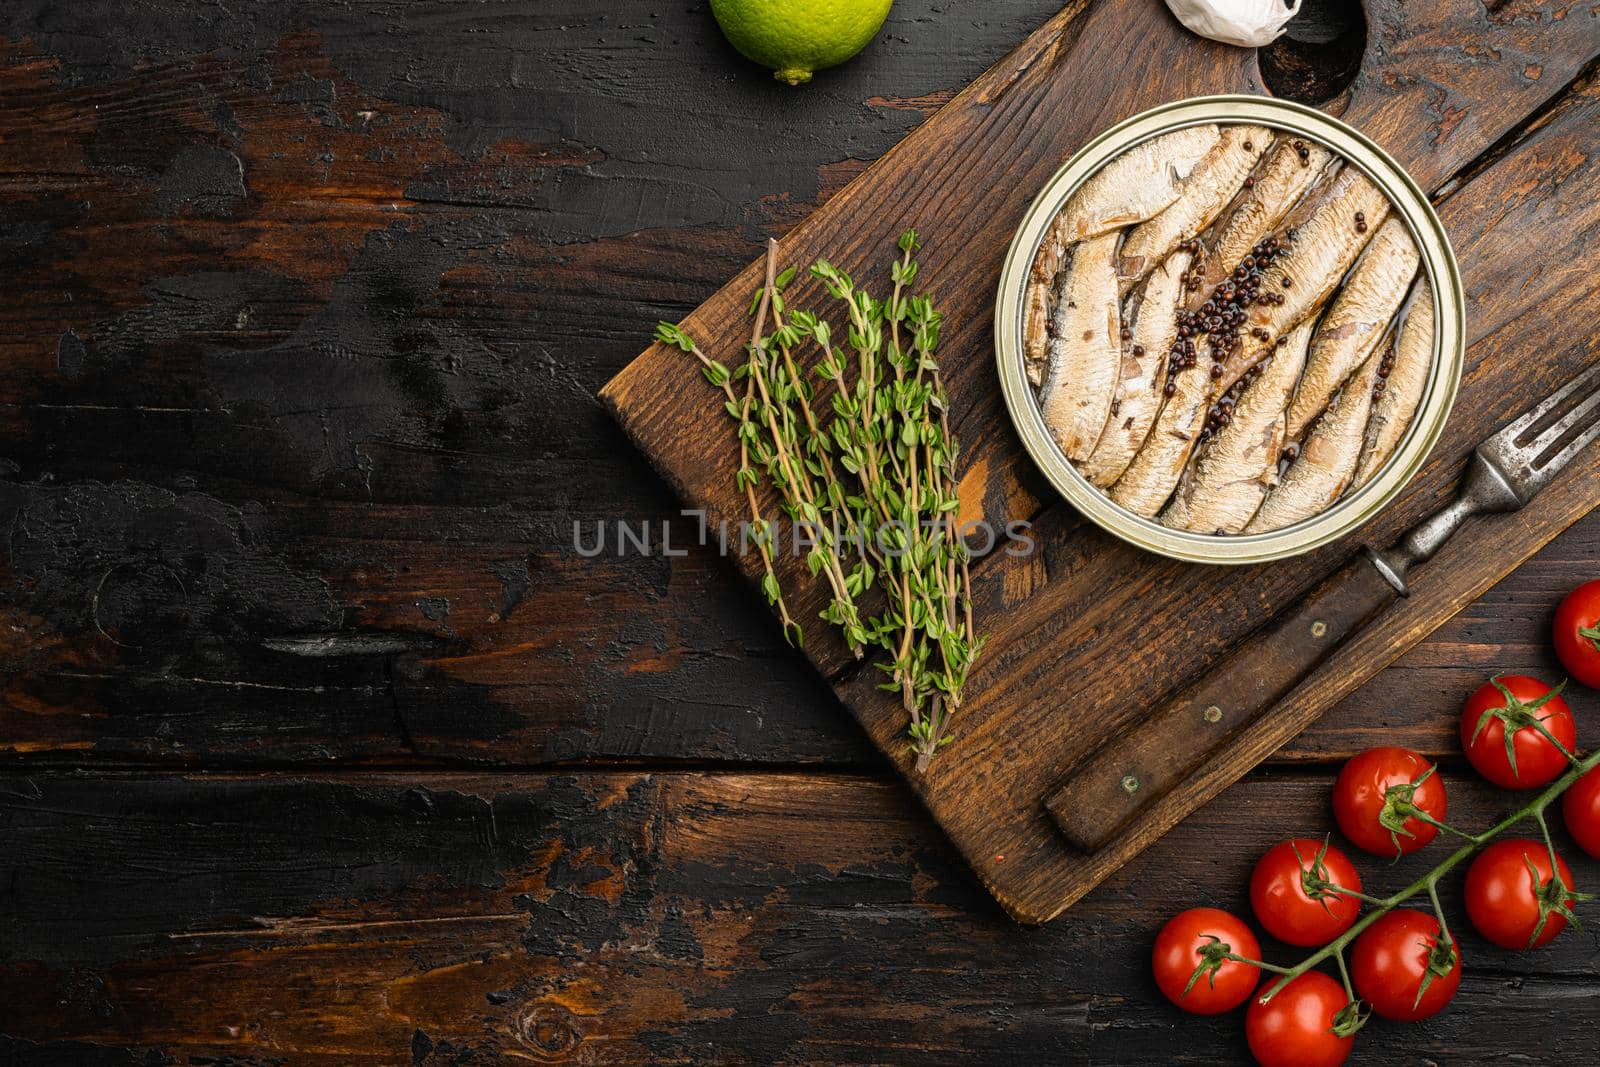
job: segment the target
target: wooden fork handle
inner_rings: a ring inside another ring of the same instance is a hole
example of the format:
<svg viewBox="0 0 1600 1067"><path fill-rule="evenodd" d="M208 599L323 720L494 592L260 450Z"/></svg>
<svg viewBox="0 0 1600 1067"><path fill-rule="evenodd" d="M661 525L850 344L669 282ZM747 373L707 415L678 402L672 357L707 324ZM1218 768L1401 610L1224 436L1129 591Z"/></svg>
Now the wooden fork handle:
<svg viewBox="0 0 1600 1067"><path fill-rule="evenodd" d="M1068 776L1045 801L1048 810L1068 842L1089 853L1105 845L1163 796L1182 783L1242 729L1267 712L1337 648L1399 595L1364 552L1312 591L1308 596L1239 644L1200 679L1123 734L1111 740Z"/></svg>

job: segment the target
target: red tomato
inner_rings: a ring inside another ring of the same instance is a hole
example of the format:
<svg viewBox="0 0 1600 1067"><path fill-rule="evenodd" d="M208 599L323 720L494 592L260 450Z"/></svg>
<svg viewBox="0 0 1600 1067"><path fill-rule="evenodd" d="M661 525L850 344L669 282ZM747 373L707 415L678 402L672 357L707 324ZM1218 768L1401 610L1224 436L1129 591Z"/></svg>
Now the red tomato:
<svg viewBox="0 0 1600 1067"><path fill-rule="evenodd" d="M1558 870L1565 890L1558 890L1552 879L1549 852L1543 841L1511 839L1492 843L1472 862L1465 883L1467 914L1478 932L1495 945L1509 949L1538 948L1555 938L1567 925L1575 886L1569 866L1557 855Z"/></svg>
<svg viewBox="0 0 1600 1067"><path fill-rule="evenodd" d="M1168 921L1156 937L1151 961L1157 985L1172 1003L1194 1014L1216 1014L1229 1011L1243 1003L1256 987L1260 972L1256 966L1222 958L1220 954L1227 951L1253 959L1260 959L1260 944L1245 922L1227 912L1212 908L1194 908L1182 912ZM1196 975L1197 969L1204 967L1210 972Z"/></svg>
<svg viewBox="0 0 1600 1067"><path fill-rule="evenodd" d="M1467 701L1460 720L1460 739L1470 763L1485 778L1504 789L1538 788L1554 780L1570 765L1566 754L1574 750L1577 732L1570 708L1559 694L1565 683L1553 690L1535 678L1518 675L1501 675L1478 688Z"/></svg>
<svg viewBox="0 0 1600 1067"><path fill-rule="evenodd" d="M1316 878L1359 893L1363 887L1360 877L1350 860L1339 850L1315 839L1300 838L1282 842L1265 853L1255 866L1250 883L1250 897L1255 916L1269 934L1291 945L1305 947L1322 946L1340 935L1354 923L1361 909L1358 899L1323 889L1314 897L1308 889L1316 889Z"/></svg>
<svg viewBox="0 0 1600 1067"><path fill-rule="evenodd" d="M1600 766L1587 772L1570 787L1563 797L1563 814L1569 832L1581 848L1592 857L1600 859Z"/></svg>
<svg viewBox="0 0 1600 1067"><path fill-rule="evenodd" d="M1396 806L1405 801L1434 819L1442 822L1448 809L1444 784L1427 759L1412 750L1396 747L1377 747L1358 754L1344 765L1334 787L1333 804L1336 820L1344 836L1364 851L1391 858L1417 851L1432 841L1438 830L1412 815L1406 815Z"/></svg>
<svg viewBox="0 0 1600 1067"><path fill-rule="evenodd" d="M1356 938L1351 952L1350 971L1357 992L1379 1016L1395 1021L1412 1022L1430 1017L1444 1008L1459 988L1462 971L1459 953L1450 939L1441 938L1440 922L1433 914L1409 909L1397 909L1381 916Z"/></svg>
<svg viewBox="0 0 1600 1067"><path fill-rule="evenodd" d="M1578 586L1565 597L1555 614L1554 631L1555 650L1568 673L1582 684L1594 688L1600 688L1600 579Z"/></svg>
<svg viewBox="0 0 1600 1067"><path fill-rule="evenodd" d="M1346 1060L1354 1044L1353 1033L1342 1037L1334 1033L1336 1017L1347 1006L1348 998L1341 984L1320 971L1308 971L1281 989L1264 1005L1258 998L1251 1003L1246 1016L1246 1036L1251 1052L1262 1067L1337 1067Z"/></svg>

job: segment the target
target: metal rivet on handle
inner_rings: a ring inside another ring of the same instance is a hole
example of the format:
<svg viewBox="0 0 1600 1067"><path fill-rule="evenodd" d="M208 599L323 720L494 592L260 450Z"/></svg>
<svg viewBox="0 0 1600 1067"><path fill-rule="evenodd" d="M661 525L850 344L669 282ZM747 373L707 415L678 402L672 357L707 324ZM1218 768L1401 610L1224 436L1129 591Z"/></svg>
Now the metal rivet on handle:
<svg viewBox="0 0 1600 1067"><path fill-rule="evenodd" d="M1326 635L1328 631L1328 627L1325 621L1318 620L1311 625L1310 632L1314 638L1320 638Z"/></svg>
<svg viewBox="0 0 1600 1067"><path fill-rule="evenodd" d="M1132 794L1138 790L1140 783L1137 777L1131 774L1127 774L1121 780L1121 785L1125 792Z"/></svg>
<svg viewBox="0 0 1600 1067"><path fill-rule="evenodd" d="M1222 717L1222 709L1216 705L1211 705L1204 710L1203 715L1206 722L1214 724L1220 722Z"/></svg>

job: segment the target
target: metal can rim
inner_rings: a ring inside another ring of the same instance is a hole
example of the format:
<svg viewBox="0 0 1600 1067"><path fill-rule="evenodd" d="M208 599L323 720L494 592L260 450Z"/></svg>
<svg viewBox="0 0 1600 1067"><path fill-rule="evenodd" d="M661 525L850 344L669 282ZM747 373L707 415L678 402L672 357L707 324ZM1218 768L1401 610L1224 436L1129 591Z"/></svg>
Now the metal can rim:
<svg viewBox="0 0 1600 1067"><path fill-rule="evenodd" d="M1298 556L1356 531L1394 499L1422 466L1441 434L1458 391L1464 360L1464 302L1458 267L1446 233L1426 195L1398 162L1353 127L1310 107L1281 99L1246 95L1221 95L1185 99L1153 108L1114 125L1084 145L1048 181L1028 209L1015 234L1002 269L995 313L995 345L998 374L1007 410L1029 456L1059 493L1087 518L1120 539L1157 554L1186 561L1238 565ZM1169 529L1123 509L1079 474L1049 435L1024 367L1022 335L1027 274L1049 222L1078 186L1113 158L1147 138L1192 125L1215 122L1250 123L1295 133L1320 143L1359 168L1381 188L1411 232L1431 286L1435 309L1434 358L1422 399L1397 452L1375 478L1310 519L1278 531L1253 535L1207 535Z"/></svg>

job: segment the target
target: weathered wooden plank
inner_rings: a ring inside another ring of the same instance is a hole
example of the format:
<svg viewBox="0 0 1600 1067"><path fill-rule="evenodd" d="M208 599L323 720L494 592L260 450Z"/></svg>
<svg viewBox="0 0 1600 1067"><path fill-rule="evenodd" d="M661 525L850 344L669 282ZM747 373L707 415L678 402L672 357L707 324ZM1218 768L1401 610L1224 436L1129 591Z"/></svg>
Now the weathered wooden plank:
<svg viewBox="0 0 1600 1067"><path fill-rule="evenodd" d="M708 552L664 557L659 523L674 518L676 539L693 530L592 396L626 360L665 300L688 304L740 260L748 238L728 231L661 231L560 249L540 241L524 196L556 170L589 165L581 146L508 143L467 156L446 142L447 112L378 98L330 64L316 38L296 34L252 73L242 61L180 55L133 75L89 76L30 44L10 45L0 76L8 105L0 119L0 262L9 298L0 303L0 443L7 461L0 496L7 620L0 748L33 757L281 762L302 759L561 761L592 757L857 762L877 759L847 718L808 711L832 700ZM650 551L618 551L613 528L603 560L576 551L574 524L650 525Z"/></svg>
<svg viewBox="0 0 1600 1067"><path fill-rule="evenodd" d="M505 612L505 584L482 548L470 565L413 553L414 542L393 543L413 567L404 588L387 584L390 532L371 543L354 536L326 542L328 555L365 563L376 580L359 583L331 572L326 579L337 603L364 603L360 635L261 650L233 669L174 673L113 660L87 662L69 647L47 641L21 614L7 627L3 749L15 757L135 763L182 760L208 766L312 760L470 760L491 765L591 759L723 760L877 766L878 756L796 653L751 639L769 631L758 604L726 580L724 568L699 552L660 571L661 596L639 590L636 572L615 562L573 574L542 556L505 558L501 571L530 581L522 599ZM1463 695L1496 670L1559 676L1548 642L1549 615L1565 590L1591 572L1600 548L1600 514L1593 514L1341 703L1279 754L1283 760L1333 760L1390 737L1430 753L1454 752L1451 716ZM411 633L422 617L417 604L437 595L455 605L436 636ZM548 618L568 618L563 637L546 636ZM604 659L584 655L591 648L608 649ZM627 628L605 621L631 618Z"/></svg>
<svg viewBox="0 0 1600 1067"><path fill-rule="evenodd" d="M449 422L417 420L401 435L361 439L365 483L355 487L341 463L311 469L303 422L284 417L306 405L344 441L360 390L253 400L258 449L233 449L246 413L227 414L195 399L256 350L276 351L320 315L311 337L334 336L331 292L344 304L400 284L405 245L362 260L363 289L339 289L369 232L388 228L397 212L421 226L459 210L393 176L411 167L447 168L463 213L514 208L515 146L470 161L427 141L447 124L436 111L379 100L320 58L318 41L292 37L270 71L291 93L253 88L241 71L209 61L178 62L131 77L69 83L55 61L23 49L5 69L4 197L10 226L0 239L15 299L0 303L7 398L0 402L0 440L18 472L3 492L6 526L61 535L49 554L8 555L4 585L14 608L0 743L29 757L274 763L311 758L523 763L592 758L725 759L860 765L876 758L709 553L584 561L571 550L571 521L661 522L678 511L589 397L625 361L650 320L712 288L747 252L745 236L727 231L660 231L554 249L515 232L494 254L442 259L437 296L396 318L392 336L419 335L443 316L467 327L436 338L439 347L390 352L381 372L421 377L444 351L490 385ZM265 251L259 271L194 295L173 280L226 267L236 231L183 206L156 208L168 161L219 115L227 103L252 197L233 218ZM140 571L165 565L194 587L205 569L150 542L118 546L114 528L179 529L198 515L218 524L211 563L245 576L202 600L202 615L245 604L196 662L171 582L132 582ZM114 621L139 630L137 649L111 644L84 608L108 572L123 595ZM115 145L142 152L139 173L109 182L98 163ZM1349 741L1306 740L1343 753L1389 721L1376 710L1350 719ZM546 172L581 164L583 153L557 147L530 154ZM88 215L53 193L69 180L95 192ZM115 518L119 526L54 525L63 514ZM510 356L582 348L585 362ZM71 482L139 482L163 491L114 490ZM363 152L404 153L385 170ZM272 383L291 370L260 360ZM344 220L306 232L314 217ZM355 194L378 188L395 203Z"/></svg>
<svg viewBox="0 0 1600 1067"><path fill-rule="evenodd" d="M1327 773L1254 778L1202 810L1058 924L1032 931L1008 923L898 785L842 775L347 776L307 780L37 776L0 778L7 906L0 914L0 1032L20 1062L71 1062L76 1048L144 1049L179 1058L232 1057L234 1062L491 1062L518 1056L573 1063L942 1061L966 1054L1009 1063L1061 1057L1135 1065L1232 1061L1244 1056L1240 1018L1186 1019L1159 999L1147 974L1149 941L1163 916L1194 903L1244 909L1249 865L1280 835L1328 831ZM1540 954L1503 953L1484 943L1461 921L1466 980L1452 1009L1421 1028L1372 1024L1360 1039L1363 1059L1396 1062L1517 1054L1575 1066L1600 1053L1600 1003L1579 994L1598 978L1590 940L1568 932ZM1452 816L1480 825L1504 806L1505 796L1451 773ZM1437 845L1399 866L1358 860L1370 889L1400 884L1443 850ZM1561 1027L1530 1025L1558 1005L1567 1015ZM1600 873L1594 862L1573 858L1580 885ZM1445 906L1460 916L1459 879L1449 880ZM1292 963L1295 951L1271 945L1271 958Z"/></svg>

